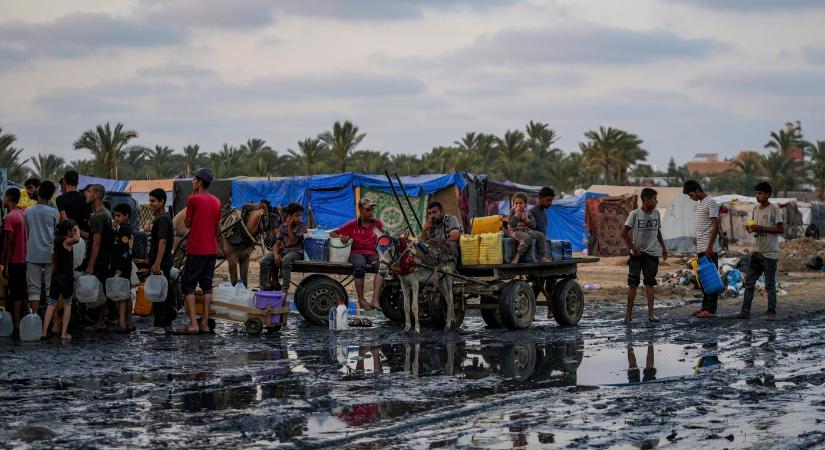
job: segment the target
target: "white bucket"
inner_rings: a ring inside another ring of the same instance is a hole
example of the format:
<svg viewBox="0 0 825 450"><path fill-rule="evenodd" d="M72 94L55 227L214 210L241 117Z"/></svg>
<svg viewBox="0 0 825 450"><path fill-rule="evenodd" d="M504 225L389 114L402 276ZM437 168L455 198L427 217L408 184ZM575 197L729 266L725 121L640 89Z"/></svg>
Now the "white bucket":
<svg viewBox="0 0 825 450"><path fill-rule="evenodd" d="M345 263L349 262L352 246L352 239L347 244L343 244L340 238L331 238L329 244L329 262L338 263Z"/></svg>

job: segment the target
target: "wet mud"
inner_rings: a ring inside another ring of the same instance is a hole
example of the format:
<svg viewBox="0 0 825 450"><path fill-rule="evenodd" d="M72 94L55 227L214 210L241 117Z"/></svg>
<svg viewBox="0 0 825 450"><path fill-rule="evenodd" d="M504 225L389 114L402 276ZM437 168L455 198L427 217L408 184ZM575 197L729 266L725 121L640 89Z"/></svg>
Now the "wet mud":
<svg viewBox="0 0 825 450"><path fill-rule="evenodd" d="M220 323L214 336L168 336L152 333L148 322L139 322L140 332L132 335L84 334L69 342L22 343L0 338L0 446L12 448L150 448L173 447L208 448L659 448L824 448L825 440L825 315L819 313L783 322L714 320L702 321L664 312L662 323L639 322L627 328L617 319L622 313L615 305L589 305L579 328L562 328L544 318L524 331L488 330L478 316L470 314L459 332L425 331L421 336L403 335L395 324L377 319L375 327L334 334L293 317L286 330L251 338L230 323Z"/></svg>

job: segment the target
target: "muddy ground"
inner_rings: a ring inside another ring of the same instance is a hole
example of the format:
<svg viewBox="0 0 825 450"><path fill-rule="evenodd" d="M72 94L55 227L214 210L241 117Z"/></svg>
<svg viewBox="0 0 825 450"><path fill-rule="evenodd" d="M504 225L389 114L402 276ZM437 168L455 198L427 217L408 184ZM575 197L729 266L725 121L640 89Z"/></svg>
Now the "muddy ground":
<svg viewBox="0 0 825 450"><path fill-rule="evenodd" d="M622 324L625 268L616 260L581 268L580 280L602 283L602 288L588 293L585 315L577 328L559 328L540 307L537 322L527 331L488 330L475 310L469 313L460 332L426 331L420 336L404 335L397 326L374 315L375 327L337 333L307 325L295 314L284 331L249 337L236 324L219 323L216 335L170 336L154 332L148 319L138 319L135 335L79 333L68 345L55 340L27 344L0 338L0 447L13 448L432 448L825 448L825 283L821 274L801 273L780 302L778 323L763 320L764 299L756 299L752 321L690 318L698 300L694 291L680 296L664 295L656 302L660 323L647 323L644 308L636 310L636 320L629 328ZM736 298L721 301L720 315L733 314L740 304Z"/></svg>

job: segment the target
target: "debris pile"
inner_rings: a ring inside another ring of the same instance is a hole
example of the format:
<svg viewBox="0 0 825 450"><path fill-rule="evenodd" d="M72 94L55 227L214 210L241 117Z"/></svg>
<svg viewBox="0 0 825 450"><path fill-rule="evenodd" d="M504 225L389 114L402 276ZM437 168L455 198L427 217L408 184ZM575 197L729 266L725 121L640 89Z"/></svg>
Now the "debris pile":
<svg viewBox="0 0 825 450"><path fill-rule="evenodd" d="M785 271L803 271L810 270L807 266L812 259L817 257L825 258L825 240L815 240L811 238L802 238L783 242L780 245L780 270Z"/></svg>

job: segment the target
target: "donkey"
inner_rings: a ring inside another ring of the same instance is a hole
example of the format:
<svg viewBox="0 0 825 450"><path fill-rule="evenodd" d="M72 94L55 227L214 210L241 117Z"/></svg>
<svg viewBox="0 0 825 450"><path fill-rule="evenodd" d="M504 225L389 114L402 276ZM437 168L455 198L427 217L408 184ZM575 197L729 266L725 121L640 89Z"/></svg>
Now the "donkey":
<svg viewBox="0 0 825 450"><path fill-rule="evenodd" d="M430 283L434 290L438 289L447 304L447 317L445 330L450 330L454 321L453 278L447 274L455 274L456 262L448 243L441 241L433 240L424 244L415 239L395 238L388 236L383 236L378 240L379 268L378 275L385 279L390 279L394 276L398 277L401 286L403 298L405 323L404 332L411 331L411 309L415 324L415 332L420 334L420 323L418 305L419 282Z"/></svg>

